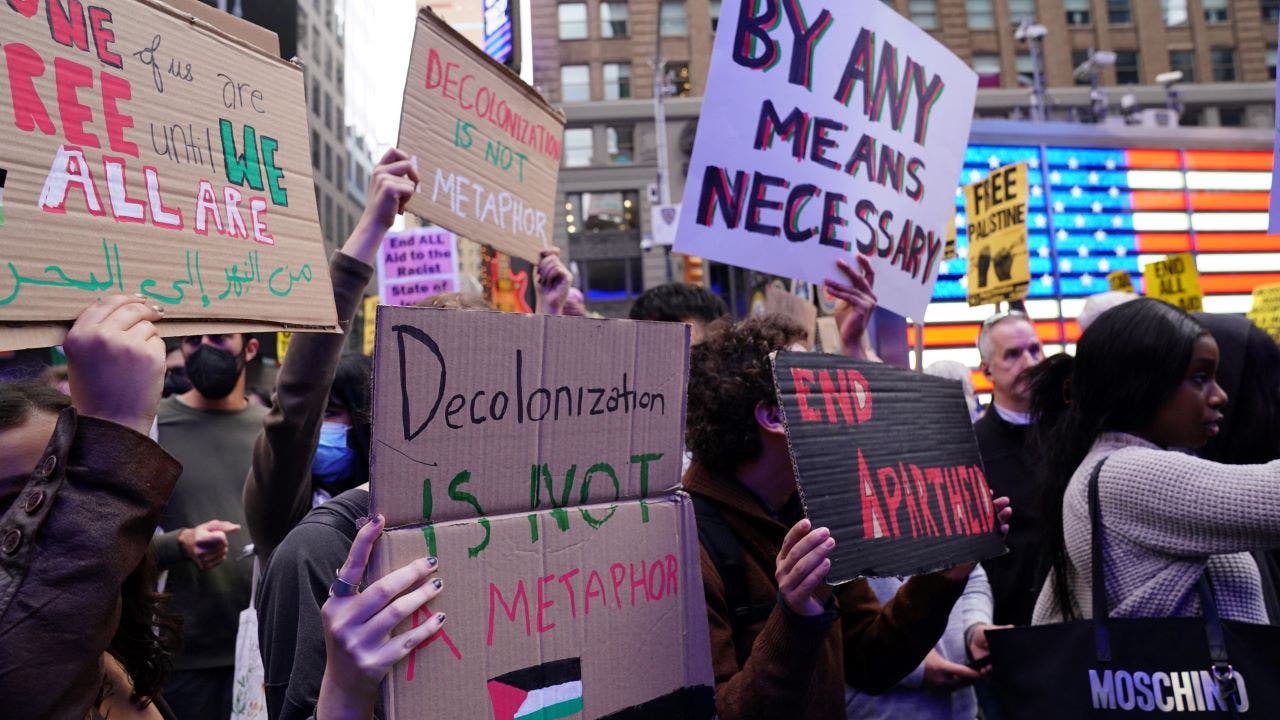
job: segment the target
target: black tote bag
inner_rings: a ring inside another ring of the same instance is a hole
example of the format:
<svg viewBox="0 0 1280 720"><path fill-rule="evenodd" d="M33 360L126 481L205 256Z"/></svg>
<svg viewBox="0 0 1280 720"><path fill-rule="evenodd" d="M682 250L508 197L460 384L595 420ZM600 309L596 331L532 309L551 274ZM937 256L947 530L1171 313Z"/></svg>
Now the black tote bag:
<svg viewBox="0 0 1280 720"><path fill-rule="evenodd" d="M1077 720L1081 718L1231 718L1280 720L1280 627L1220 620L1207 575L1200 580L1199 589L1204 618L1112 619L1107 613L1103 575L1101 513L1098 500L1099 461L1091 476L1088 487L1092 530L1093 619L988 632L992 662L992 683L1008 720Z"/></svg>

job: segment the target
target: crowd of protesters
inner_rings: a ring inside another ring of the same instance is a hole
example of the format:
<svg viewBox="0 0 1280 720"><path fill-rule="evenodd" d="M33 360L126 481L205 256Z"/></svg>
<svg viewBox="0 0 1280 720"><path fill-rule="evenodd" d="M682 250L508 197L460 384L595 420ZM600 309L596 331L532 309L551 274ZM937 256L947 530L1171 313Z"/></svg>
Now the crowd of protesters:
<svg viewBox="0 0 1280 720"><path fill-rule="evenodd" d="M988 630L1091 617L1092 557L1087 481L1095 471L1109 538L1103 553L1107 610L1115 617L1196 617L1201 611L1196 585L1206 570L1222 617L1256 623L1280 623L1280 348L1243 317L1191 315L1158 301L1119 294L1100 295L1079 318L1083 333L1073 356L1046 357L1032 319L1016 310L984 321L975 342L993 395L984 409L975 398L968 368L938 364L927 371L962 382L1009 553L1001 557L919 576L825 584L836 540L803 515L768 357L777 350L805 350L806 329L776 315L734 322L722 300L700 287L666 284L637 299L631 318L693 325L683 485L695 507L719 718L998 718L1000 687L989 685ZM250 399L245 370L260 348L248 334L205 334L167 346L156 328L164 313L140 299L112 295L85 308L65 338L66 367L37 381L0 383L0 709L14 718L229 718L243 610L254 608L269 718L383 718L378 689L389 670L446 622L440 613L396 636L400 623L447 589L448 568L426 557L366 584L365 571L386 520L369 515L370 365L365 357L344 354L345 334L295 334L265 406ZM348 333L384 236L418 184L415 162L393 148L373 173L365 214L329 264L337 315ZM872 268L839 261L824 289L838 301L837 326L847 355L875 361L866 326L876 305ZM536 266L539 312L583 314L570 272L553 249ZM446 293L427 302L455 310L487 309L479 297ZM724 545L736 546L737 566L724 565Z"/></svg>

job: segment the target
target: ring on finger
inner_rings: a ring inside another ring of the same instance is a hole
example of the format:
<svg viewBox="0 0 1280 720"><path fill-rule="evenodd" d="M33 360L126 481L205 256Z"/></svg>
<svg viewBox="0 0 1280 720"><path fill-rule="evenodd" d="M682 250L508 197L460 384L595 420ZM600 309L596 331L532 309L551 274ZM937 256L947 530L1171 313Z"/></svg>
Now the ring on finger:
<svg viewBox="0 0 1280 720"><path fill-rule="evenodd" d="M339 571L335 570L335 579L329 588L329 593L330 597L348 597L359 593L359 585L358 581L354 583L347 581L340 576Z"/></svg>

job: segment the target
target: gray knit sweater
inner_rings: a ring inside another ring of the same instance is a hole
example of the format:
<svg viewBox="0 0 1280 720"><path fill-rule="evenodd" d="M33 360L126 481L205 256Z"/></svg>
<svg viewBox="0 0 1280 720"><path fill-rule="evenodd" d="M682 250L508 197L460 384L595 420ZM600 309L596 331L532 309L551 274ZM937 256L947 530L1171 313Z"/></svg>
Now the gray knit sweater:
<svg viewBox="0 0 1280 720"><path fill-rule="evenodd" d="M1160 617L1199 616L1200 610L1195 584L1207 566L1222 617L1265 624L1267 620L1258 567L1247 551L1280 547L1280 460L1264 465L1225 465L1166 450L1126 433L1105 433L1099 437L1069 483L1064 500L1064 536L1070 564L1068 574L1078 617L1091 618L1091 533L1087 492L1089 476L1098 461L1107 457L1098 482L1105 540L1103 551L1108 607L1113 617ZM1059 622L1062 616L1055 601L1053 574L1039 593L1032 624Z"/></svg>

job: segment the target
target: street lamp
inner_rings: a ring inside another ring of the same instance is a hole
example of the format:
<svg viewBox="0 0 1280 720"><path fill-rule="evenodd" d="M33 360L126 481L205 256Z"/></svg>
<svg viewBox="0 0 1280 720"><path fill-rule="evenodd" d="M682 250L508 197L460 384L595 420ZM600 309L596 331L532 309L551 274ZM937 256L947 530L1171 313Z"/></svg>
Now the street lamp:
<svg viewBox="0 0 1280 720"><path fill-rule="evenodd" d="M1031 118L1035 121L1044 121L1046 116L1045 107L1045 92L1042 67L1042 42L1047 33L1046 27L1023 18L1015 29L1015 39L1020 42L1027 42L1031 52L1033 79L1031 107Z"/></svg>
<svg viewBox="0 0 1280 720"><path fill-rule="evenodd" d="M1090 84L1090 110L1093 122L1100 122L1106 117L1108 99L1105 91L1100 88L1100 79L1103 68L1107 66L1114 66L1116 59L1116 53L1111 51L1098 51L1090 50L1089 57L1073 71L1073 78L1077 80L1088 80Z"/></svg>

